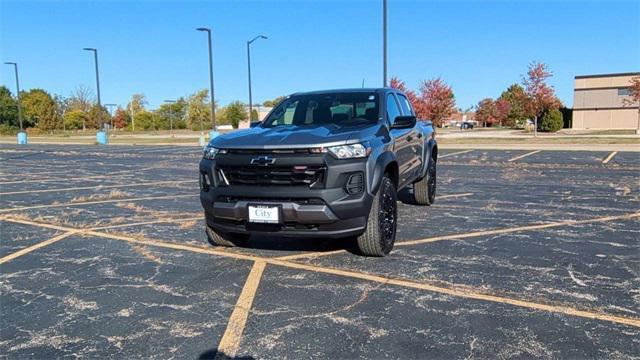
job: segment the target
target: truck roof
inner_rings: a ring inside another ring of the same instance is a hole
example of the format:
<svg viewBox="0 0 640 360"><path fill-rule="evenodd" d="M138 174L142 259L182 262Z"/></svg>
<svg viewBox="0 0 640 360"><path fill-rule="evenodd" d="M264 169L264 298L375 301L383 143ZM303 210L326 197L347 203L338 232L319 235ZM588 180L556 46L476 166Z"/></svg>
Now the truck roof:
<svg viewBox="0 0 640 360"><path fill-rule="evenodd" d="M394 91L398 90L388 87L382 88L357 88L335 89L321 90L302 92L297 92L290 95L310 95L317 94L338 93L355 93L362 92L369 93L373 92Z"/></svg>

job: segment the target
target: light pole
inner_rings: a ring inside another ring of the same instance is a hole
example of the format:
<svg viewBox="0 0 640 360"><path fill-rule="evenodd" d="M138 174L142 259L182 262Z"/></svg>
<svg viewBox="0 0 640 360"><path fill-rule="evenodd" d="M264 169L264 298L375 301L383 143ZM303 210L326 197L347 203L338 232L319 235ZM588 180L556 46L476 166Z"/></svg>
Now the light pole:
<svg viewBox="0 0 640 360"><path fill-rule="evenodd" d="M110 117L110 130L113 129L113 107L117 106L117 104L108 103L110 104L105 104L105 107L107 107Z"/></svg>
<svg viewBox="0 0 640 360"><path fill-rule="evenodd" d="M170 131L172 137L173 135L173 108L170 108ZM176 102L176 100L164 100L165 103L172 104Z"/></svg>
<svg viewBox="0 0 640 360"><path fill-rule="evenodd" d="M96 77L97 98L98 106L98 113L100 128L102 132L104 126L101 112L102 110L101 102L100 87L99 77L98 56L98 52L96 48L83 48L83 50L93 52L94 56L95 71Z"/></svg>
<svg viewBox="0 0 640 360"><path fill-rule="evenodd" d="M212 135L216 133L217 129L215 115L215 99L214 92L213 69L213 65L212 42L212 33L211 29L202 27L195 29L198 31L202 31L207 32L208 38L209 65L210 88L211 96L211 118L213 134ZM201 134L202 132L202 123L201 125Z"/></svg>
<svg viewBox="0 0 640 360"><path fill-rule="evenodd" d="M386 87L387 85L387 0L383 0L383 86Z"/></svg>
<svg viewBox="0 0 640 360"><path fill-rule="evenodd" d="M252 95L251 74L251 70L250 49L250 45L255 41L258 39L267 39L267 36L262 35L258 35L251 40L247 41L247 55L248 73L248 77L249 99L249 121L251 124L252 120Z"/></svg>
<svg viewBox="0 0 640 360"><path fill-rule="evenodd" d="M19 144L26 145L28 141L27 138L27 134L24 130L23 125L21 102L18 71L18 66L16 62L5 62L5 64L14 66L15 78L16 81L17 99L18 114L20 130L17 136L17 143Z"/></svg>
<svg viewBox="0 0 640 360"><path fill-rule="evenodd" d="M23 132L23 126L22 111L21 106L20 89L19 85L18 68L18 64L15 62L5 62L5 64L9 65L13 65L14 69L16 83L17 97L17 101L18 113L20 132Z"/></svg>

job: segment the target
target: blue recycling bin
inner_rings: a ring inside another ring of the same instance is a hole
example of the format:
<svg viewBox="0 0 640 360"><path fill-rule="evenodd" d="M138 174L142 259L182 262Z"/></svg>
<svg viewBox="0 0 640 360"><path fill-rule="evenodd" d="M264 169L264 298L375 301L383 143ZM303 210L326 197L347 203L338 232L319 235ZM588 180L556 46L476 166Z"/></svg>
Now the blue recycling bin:
<svg viewBox="0 0 640 360"><path fill-rule="evenodd" d="M99 131L98 133L97 131L96 137L97 143L101 145L107 145L108 143L107 133L104 131Z"/></svg>
<svg viewBox="0 0 640 360"><path fill-rule="evenodd" d="M22 145L26 145L28 142L27 132L21 131L17 133L17 143Z"/></svg>

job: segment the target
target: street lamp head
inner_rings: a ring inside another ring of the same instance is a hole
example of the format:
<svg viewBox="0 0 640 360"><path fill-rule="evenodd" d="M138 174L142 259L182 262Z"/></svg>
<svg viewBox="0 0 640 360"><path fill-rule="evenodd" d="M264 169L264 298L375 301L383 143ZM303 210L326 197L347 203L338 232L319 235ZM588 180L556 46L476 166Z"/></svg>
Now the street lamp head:
<svg viewBox="0 0 640 360"><path fill-rule="evenodd" d="M267 36L263 35L259 35L257 36L252 39L246 42L248 42L248 44L251 44L258 39L268 39Z"/></svg>
<svg viewBox="0 0 640 360"><path fill-rule="evenodd" d="M208 32L212 31L208 28L202 27L200 27L195 30L200 31L204 31Z"/></svg>
<svg viewBox="0 0 640 360"><path fill-rule="evenodd" d="M12 65L17 65L17 63L13 62L6 62L3 64Z"/></svg>
<svg viewBox="0 0 640 360"><path fill-rule="evenodd" d="M96 49L94 48L83 48L83 50L88 51L96 51Z"/></svg>

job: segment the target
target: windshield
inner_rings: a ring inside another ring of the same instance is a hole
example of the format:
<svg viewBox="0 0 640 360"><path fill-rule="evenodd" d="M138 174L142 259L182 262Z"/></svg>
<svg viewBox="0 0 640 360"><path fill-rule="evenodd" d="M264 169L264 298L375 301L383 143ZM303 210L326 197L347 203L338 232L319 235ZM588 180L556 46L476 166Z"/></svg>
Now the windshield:
<svg viewBox="0 0 640 360"><path fill-rule="evenodd" d="M342 125L359 125L365 123L375 123L378 119L379 102L377 93L365 92L337 93L332 93L300 95L294 95L280 103L262 124L263 127L287 126L306 126L331 124Z"/></svg>

